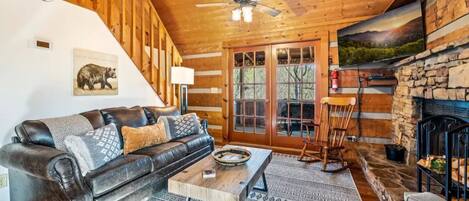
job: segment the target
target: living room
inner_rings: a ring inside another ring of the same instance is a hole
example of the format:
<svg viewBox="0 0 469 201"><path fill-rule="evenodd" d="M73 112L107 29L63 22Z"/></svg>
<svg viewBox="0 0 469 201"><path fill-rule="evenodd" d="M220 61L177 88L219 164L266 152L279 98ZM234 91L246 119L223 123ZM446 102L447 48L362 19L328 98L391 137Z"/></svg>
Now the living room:
<svg viewBox="0 0 469 201"><path fill-rule="evenodd" d="M185 0L5 0L0 2L0 52L2 108L0 115L0 200L258 200L467 200L467 159L469 148L469 0Z"/></svg>

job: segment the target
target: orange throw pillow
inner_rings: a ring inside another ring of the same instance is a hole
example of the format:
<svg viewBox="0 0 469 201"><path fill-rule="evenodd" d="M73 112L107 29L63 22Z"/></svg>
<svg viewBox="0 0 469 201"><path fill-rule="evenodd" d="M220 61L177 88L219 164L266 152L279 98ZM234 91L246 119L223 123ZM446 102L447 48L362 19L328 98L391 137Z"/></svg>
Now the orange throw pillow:
<svg viewBox="0 0 469 201"><path fill-rule="evenodd" d="M122 133L124 144L124 155L140 149L154 145L161 144L169 141L165 131L164 124L162 123L158 123L153 125L136 128L125 126L122 127Z"/></svg>

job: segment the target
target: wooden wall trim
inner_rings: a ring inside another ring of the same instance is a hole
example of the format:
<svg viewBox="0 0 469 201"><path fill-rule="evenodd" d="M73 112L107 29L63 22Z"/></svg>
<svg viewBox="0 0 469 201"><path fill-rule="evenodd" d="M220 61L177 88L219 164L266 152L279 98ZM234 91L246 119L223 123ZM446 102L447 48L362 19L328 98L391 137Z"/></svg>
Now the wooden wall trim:
<svg viewBox="0 0 469 201"><path fill-rule="evenodd" d="M427 35L427 43L429 43L445 36L455 31L465 27L468 26L469 26L469 14L467 14L452 22L433 32Z"/></svg>
<svg viewBox="0 0 469 201"><path fill-rule="evenodd" d="M189 88L188 93L191 94L221 94L223 92L221 88L211 87L213 88Z"/></svg>
<svg viewBox="0 0 469 201"><path fill-rule="evenodd" d="M366 112L362 112L361 114L361 118L364 119L374 119L391 120L392 118L392 114L390 113L382 113ZM358 113L356 112L355 111L352 115L352 118L356 118L358 117Z"/></svg>
<svg viewBox="0 0 469 201"><path fill-rule="evenodd" d="M390 144L392 143L392 139L388 138L376 137L366 137L364 136L362 137L357 141L362 142L376 144Z"/></svg>
<svg viewBox="0 0 469 201"><path fill-rule="evenodd" d="M223 74L222 70L207 70L203 71L195 71L195 76L222 76Z"/></svg>
<svg viewBox="0 0 469 201"><path fill-rule="evenodd" d="M347 70L354 70L361 69L359 70L376 69L391 70L395 68L393 66L385 67L381 67L370 65L368 66L352 67L341 68L339 64L331 64L329 68L329 70L340 70L338 71Z"/></svg>
<svg viewBox="0 0 469 201"><path fill-rule="evenodd" d="M192 59L207 58L216 57L220 57L222 56L222 52L214 52L210 53L197 54L189 55L185 55L181 57L184 59Z"/></svg>
<svg viewBox="0 0 469 201"><path fill-rule="evenodd" d="M191 111L198 111L215 112L222 112L222 108L220 107L214 107L198 106L188 106L188 110Z"/></svg>
<svg viewBox="0 0 469 201"><path fill-rule="evenodd" d="M218 130L222 130L223 128L223 126L219 125L210 125L209 123L208 128L211 129Z"/></svg>
<svg viewBox="0 0 469 201"><path fill-rule="evenodd" d="M361 119L368 119L385 120L391 120L392 118L392 114L390 113L371 112L370 112L361 112ZM358 116L358 112L353 112L352 114L352 118L356 119ZM336 117L341 116L338 114L334 114L334 113L330 115Z"/></svg>
<svg viewBox="0 0 469 201"><path fill-rule="evenodd" d="M372 87L374 88L368 87L370 88L362 88L363 95L364 94L393 94L393 90L394 91L392 87ZM331 89L330 88L329 93L334 94L352 94L354 95L358 93L358 88L338 88L337 92Z"/></svg>

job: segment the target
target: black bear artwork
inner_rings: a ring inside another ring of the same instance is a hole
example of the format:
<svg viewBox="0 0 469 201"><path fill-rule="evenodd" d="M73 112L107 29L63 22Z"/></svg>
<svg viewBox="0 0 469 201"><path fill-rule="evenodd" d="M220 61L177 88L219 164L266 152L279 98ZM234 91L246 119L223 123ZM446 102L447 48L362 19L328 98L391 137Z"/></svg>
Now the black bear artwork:
<svg viewBox="0 0 469 201"><path fill-rule="evenodd" d="M108 81L109 78L116 78L116 68L105 67L94 64L87 64L82 67L79 71L77 75L77 86L82 89L85 90L85 86L87 86L89 90L95 90L94 85L97 84L101 84L101 89L105 89L106 86L111 89L113 88L111 84Z"/></svg>

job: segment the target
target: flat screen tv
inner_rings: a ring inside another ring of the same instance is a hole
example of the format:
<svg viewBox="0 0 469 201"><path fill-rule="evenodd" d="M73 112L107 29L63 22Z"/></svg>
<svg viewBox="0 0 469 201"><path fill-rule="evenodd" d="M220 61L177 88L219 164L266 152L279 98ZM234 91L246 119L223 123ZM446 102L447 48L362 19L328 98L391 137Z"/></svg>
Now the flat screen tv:
<svg viewBox="0 0 469 201"><path fill-rule="evenodd" d="M338 30L338 42L340 66L344 68L349 67L387 67L391 64L404 58L418 53L425 50L425 35L421 7L419 1L415 2L385 13L381 15L345 28Z"/></svg>

